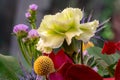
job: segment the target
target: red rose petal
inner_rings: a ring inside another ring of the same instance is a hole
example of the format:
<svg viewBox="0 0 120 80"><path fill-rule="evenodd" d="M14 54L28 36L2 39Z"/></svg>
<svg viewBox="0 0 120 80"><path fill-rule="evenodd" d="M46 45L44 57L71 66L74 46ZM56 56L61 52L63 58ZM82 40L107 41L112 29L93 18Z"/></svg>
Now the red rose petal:
<svg viewBox="0 0 120 80"><path fill-rule="evenodd" d="M67 63L63 64L59 69L58 71L61 75L62 73L62 75L65 79L66 73L68 68L74 64L71 63Z"/></svg>
<svg viewBox="0 0 120 80"><path fill-rule="evenodd" d="M115 44L118 51L120 51L120 41Z"/></svg>
<svg viewBox="0 0 120 80"><path fill-rule="evenodd" d="M96 72L90 68L84 65L79 65L75 64L77 65L73 65L70 67L69 68L66 73L66 80L103 80L103 78Z"/></svg>
<svg viewBox="0 0 120 80"><path fill-rule="evenodd" d="M60 73L56 72L53 72L55 73L51 73L49 76L49 79L52 80L64 80L64 78Z"/></svg>
<svg viewBox="0 0 120 80"><path fill-rule="evenodd" d="M112 42L108 41L110 42L105 42L102 50L102 53L105 54L105 53L109 55L112 54L114 54L116 51L117 50L116 45L114 42Z"/></svg>
<svg viewBox="0 0 120 80"><path fill-rule="evenodd" d="M57 69L65 63L68 62L73 63L73 61L65 54L63 50L61 50L56 54L52 53L49 55L51 59L52 59L54 63L55 69Z"/></svg>
<svg viewBox="0 0 120 80"><path fill-rule="evenodd" d="M115 76L115 80L120 80L120 61L119 59L117 66L116 65Z"/></svg>
<svg viewBox="0 0 120 80"><path fill-rule="evenodd" d="M115 78L105 78L102 80L115 80Z"/></svg>
<svg viewBox="0 0 120 80"><path fill-rule="evenodd" d="M49 78L51 79L49 80L65 80L66 72L68 68L72 65L74 64L71 63L66 63L62 65L58 70L58 71L55 72L50 74Z"/></svg>

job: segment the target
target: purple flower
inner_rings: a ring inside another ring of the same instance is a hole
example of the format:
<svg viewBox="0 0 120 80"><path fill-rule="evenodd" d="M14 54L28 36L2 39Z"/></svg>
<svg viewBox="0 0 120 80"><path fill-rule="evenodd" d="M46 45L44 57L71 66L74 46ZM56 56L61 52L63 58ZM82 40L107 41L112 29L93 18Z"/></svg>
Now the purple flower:
<svg viewBox="0 0 120 80"><path fill-rule="evenodd" d="M28 26L24 24L17 24L19 25L15 25L13 29L13 31L16 35L18 32L24 31L22 32L27 32L28 30Z"/></svg>
<svg viewBox="0 0 120 80"><path fill-rule="evenodd" d="M26 12L28 13L25 13L25 16L26 18L30 18L31 16L30 12Z"/></svg>
<svg viewBox="0 0 120 80"><path fill-rule="evenodd" d="M38 9L38 5L34 4L30 4L32 5L29 5L29 9L33 10L34 11Z"/></svg>
<svg viewBox="0 0 120 80"><path fill-rule="evenodd" d="M36 31L38 30L33 29L28 32L28 37L31 38L38 38L39 36L38 32Z"/></svg>

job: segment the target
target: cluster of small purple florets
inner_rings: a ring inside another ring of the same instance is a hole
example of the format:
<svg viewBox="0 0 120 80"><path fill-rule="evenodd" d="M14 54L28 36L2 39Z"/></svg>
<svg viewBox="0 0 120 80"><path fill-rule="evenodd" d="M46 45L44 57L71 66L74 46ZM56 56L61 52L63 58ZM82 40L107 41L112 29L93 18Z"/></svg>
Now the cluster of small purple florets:
<svg viewBox="0 0 120 80"><path fill-rule="evenodd" d="M31 15L31 11L33 11L33 12L37 10L38 8L39 7L35 4L31 4L30 6L29 4L29 8L28 12L25 13L25 17L28 18L29 18L33 15Z"/></svg>
<svg viewBox="0 0 120 80"><path fill-rule="evenodd" d="M29 28L27 25L23 24L17 24L19 25L15 25L13 29L13 32L16 36L21 37L26 37L27 35L27 38L39 38L39 35L36 29L34 28L33 27L30 31ZM36 4L32 4L28 6L30 7L29 8L27 13L25 13L26 18L29 20L30 17L34 16L36 14L31 14L37 11L36 10L38 9L38 6ZM30 20L32 19L32 20L36 18L32 18Z"/></svg>
<svg viewBox="0 0 120 80"><path fill-rule="evenodd" d="M14 28L13 28L13 32L16 35L20 36L20 35L24 35L25 36L26 34L25 33L27 33L28 34L28 38L38 38L39 37L39 35L36 29L31 29L30 31L28 30L30 28L26 25L25 24L19 24L14 26ZM21 37L22 37L22 36Z"/></svg>

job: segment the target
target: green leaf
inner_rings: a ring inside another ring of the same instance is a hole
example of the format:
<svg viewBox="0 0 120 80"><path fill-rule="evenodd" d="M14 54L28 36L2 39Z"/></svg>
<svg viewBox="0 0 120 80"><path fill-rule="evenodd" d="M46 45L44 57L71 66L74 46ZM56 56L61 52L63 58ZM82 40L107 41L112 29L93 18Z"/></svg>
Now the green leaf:
<svg viewBox="0 0 120 80"><path fill-rule="evenodd" d="M19 65L17 61L14 57L10 56L5 56L1 54L0 55L0 80L19 80L18 77L18 73L20 73L20 69Z"/></svg>
<svg viewBox="0 0 120 80"><path fill-rule="evenodd" d="M101 53L102 49L98 47L91 47L93 48L89 48L88 51L89 55L91 55L95 57L96 58L98 58L104 61L106 61L104 62L108 64L106 65L111 65L117 62L120 57L120 55L116 53L116 54L109 55L103 54Z"/></svg>
<svg viewBox="0 0 120 80"><path fill-rule="evenodd" d="M95 60L93 56L91 56L87 58L89 59L86 61L86 63L87 65L92 67L93 64L94 66Z"/></svg>
<svg viewBox="0 0 120 80"><path fill-rule="evenodd" d="M102 49L98 47L93 47L88 49L88 53L90 56L94 56L94 57L96 61L94 62L96 62L96 66L97 66L99 71L97 72L102 76L113 76L114 75L113 72L114 68L113 70L115 64L117 63L118 59L120 59L120 55L116 53L114 54L109 55L103 54L101 52Z"/></svg>
<svg viewBox="0 0 120 80"><path fill-rule="evenodd" d="M112 31L111 26L108 22L107 24L103 25L105 26L104 30L101 34L102 37L106 39L112 40L114 37L114 35Z"/></svg>

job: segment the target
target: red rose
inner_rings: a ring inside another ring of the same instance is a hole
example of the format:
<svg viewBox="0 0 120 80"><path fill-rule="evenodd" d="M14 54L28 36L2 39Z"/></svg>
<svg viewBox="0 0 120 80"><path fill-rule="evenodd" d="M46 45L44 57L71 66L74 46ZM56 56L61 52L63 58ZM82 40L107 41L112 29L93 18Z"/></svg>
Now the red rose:
<svg viewBox="0 0 120 80"><path fill-rule="evenodd" d="M119 52L120 50L120 41L115 44L116 46L116 48Z"/></svg>
<svg viewBox="0 0 120 80"><path fill-rule="evenodd" d="M119 60L116 67L115 74L115 80L120 80L120 60Z"/></svg>
<svg viewBox="0 0 120 80"><path fill-rule="evenodd" d="M104 54L109 54L107 55L111 54L114 54L116 51L117 50L116 45L114 42L112 42L108 41L110 42L105 42L103 47L102 52Z"/></svg>

